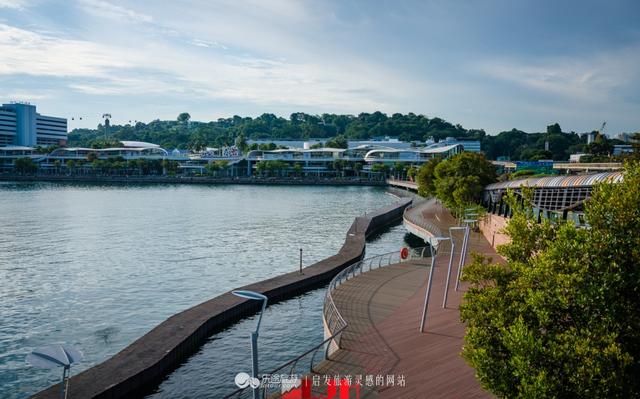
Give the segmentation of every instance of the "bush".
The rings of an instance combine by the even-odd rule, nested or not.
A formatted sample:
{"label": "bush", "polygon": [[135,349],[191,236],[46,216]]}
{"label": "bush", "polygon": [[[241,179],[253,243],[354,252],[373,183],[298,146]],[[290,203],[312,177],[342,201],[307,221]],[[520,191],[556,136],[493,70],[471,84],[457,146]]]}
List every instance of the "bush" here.
{"label": "bush", "polygon": [[490,260],[479,256],[465,269],[463,278],[471,283],[461,310],[461,318],[467,325],[463,355],[469,364],[474,367],[483,387],[500,397],[537,398],[541,397],[624,398],[640,396],[640,282],[640,165],[636,164],[627,168],[624,182],[620,184],[605,184],[595,187],[591,198],[585,205],[589,229],[580,229],[569,223],[535,223],[531,210],[520,209],[512,199],[513,217],[505,229],[512,242],[499,247],[499,252],[507,259],[506,265],[491,264]]}

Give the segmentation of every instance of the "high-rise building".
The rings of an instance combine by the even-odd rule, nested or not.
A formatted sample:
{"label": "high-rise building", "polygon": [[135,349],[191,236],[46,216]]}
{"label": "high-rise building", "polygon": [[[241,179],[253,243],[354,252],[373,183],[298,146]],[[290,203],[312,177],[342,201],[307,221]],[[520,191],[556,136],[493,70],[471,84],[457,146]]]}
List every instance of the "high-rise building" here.
{"label": "high-rise building", "polygon": [[66,145],[67,139],[67,118],[62,118],[42,115],[36,112],[36,107],[28,103],[20,103],[19,102],[0,105],[0,146],[6,146],[11,145],[31,147],[39,146]]}

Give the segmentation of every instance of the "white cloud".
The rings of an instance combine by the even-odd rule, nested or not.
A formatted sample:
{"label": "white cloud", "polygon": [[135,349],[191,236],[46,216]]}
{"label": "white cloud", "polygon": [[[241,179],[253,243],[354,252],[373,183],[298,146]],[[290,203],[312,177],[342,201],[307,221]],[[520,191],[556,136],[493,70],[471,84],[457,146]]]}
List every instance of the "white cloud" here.
{"label": "white cloud", "polygon": [[51,95],[40,92],[18,91],[14,91],[5,94],[6,98],[10,99],[10,101],[29,101],[42,100],[51,98]]}
{"label": "white cloud", "polygon": [[118,21],[127,20],[134,22],[150,23],[154,20],[151,16],[137,12],[131,9],[120,6],[104,0],[79,0],[79,4],[84,11],[93,15]]}
{"label": "white cloud", "polygon": [[637,80],[639,76],[637,66],[640,61],[640,49],[633,47],[591,56],[580,59],[561,57],[546,58],[541,61],[527,62],[512,60],[485,61],[472,66],[472,69],[492,78],[511,82],[523,87],[576,100],[588,102],[604,102],[609,101],[616,91]]}
{"label": "white cloud", "polygon": [[0,8],[6,8],[11,9],[22,10],[26,7],[27,3],[27,0],[0,0]]}
{"label": "white cloud", "polygon": [[110,68],[123,68],[131,65],[130,60],[125,60],[115,49],[85,41],[56,38],[25,30],[0,23],[0,54],[2,54],[2,63],[0,63],[0,75],[20,74],[44,76],[58,76],[62,77],[73,76],[105,76]]}
{"label": "white cloud", "polygon": [[27,0],[0,0],[0,8],[10,8],[16,10],[22,10],[25,8],[27,4]]}

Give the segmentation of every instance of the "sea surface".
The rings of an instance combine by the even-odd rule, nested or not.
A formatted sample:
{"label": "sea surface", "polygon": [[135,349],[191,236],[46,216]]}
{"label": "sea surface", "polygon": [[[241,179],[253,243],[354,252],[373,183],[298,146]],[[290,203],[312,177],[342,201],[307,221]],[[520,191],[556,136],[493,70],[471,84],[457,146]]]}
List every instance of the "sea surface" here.
{"label": "sea surface", "polygon": [[[25,363],[25,356],[38,346],[53,343],[71,344],[83,352],[84,360],[71,368],[73,375],[112,356],[171,315],[236,287],[298,269],[299,248],[303,248],[303,264],[308,265],[337,252],[354,217],[397,201],[380,187],[304,187],[231,185],[225,186],[158,185],[153,186],[0,182],[0,398],[24,398],[59,381],[61,370],[38,370]],[[248,333],[256,321],[247,319],[216,335],[199,352],[161,384],[155,395],[162,397],[193,397],[194,393],[204,397],[214,397],[234,386],[227,375],[211,378],[211,373],[226,368],[234,372],[249,371]],[[323,290],[318,290],[270,307],[266,313],[261,330],[261,365],[265,370],[279,364],[322,337],[321,312]],[[402,244],[404,232],[400,225],[377,237],[367,249],[368,254],[394,251]],[[185,391],[180,385],[192,387],[196,391]]]}

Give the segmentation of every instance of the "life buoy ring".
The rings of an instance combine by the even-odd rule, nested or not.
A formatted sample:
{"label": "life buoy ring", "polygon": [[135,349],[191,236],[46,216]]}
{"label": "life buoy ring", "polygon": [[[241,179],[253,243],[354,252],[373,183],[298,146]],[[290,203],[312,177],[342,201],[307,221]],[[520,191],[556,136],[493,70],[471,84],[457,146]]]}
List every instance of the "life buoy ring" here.
{"label": "life buoy ring", "polygon": [[402,260],[406,260],[407,259],[409,255],[409,251],[408,248],[404,247],[403,247],[400,252],[400,256]]}

